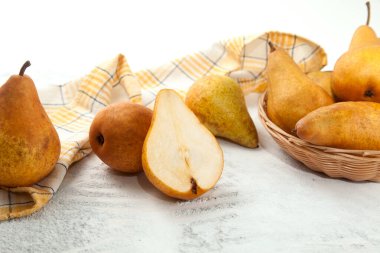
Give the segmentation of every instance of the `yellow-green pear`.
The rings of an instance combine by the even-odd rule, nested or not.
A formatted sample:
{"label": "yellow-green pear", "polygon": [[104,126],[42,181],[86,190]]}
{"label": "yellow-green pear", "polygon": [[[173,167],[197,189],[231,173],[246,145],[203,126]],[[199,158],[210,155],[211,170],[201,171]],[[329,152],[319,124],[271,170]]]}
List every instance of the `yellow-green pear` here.
{"label": "yellow-green pear", "polygon": [[216,136],[222,137],[246,147],[253,148],[258,147],[258,138],[256,129],[247,109],[244,95],[238,83],[229,77],[220,75],[211,75],[199,79],[192,85],[187,93],[185,101],[186,105],[190,108],[203,124]]}
{"label": "yellow-green pear", "polygon": [[297,122],[296,127],[297,136],[304,140],[313,144],[318,145],[344,149],[367,150],[380,150],[380,131],[377,130],[380,128],[380,104],[372,102],[342,102],[316,109]]}
{"label": "yellow-green pear", "polygon": [[294,61],[287,52],[280,48],[275,48],[272,43],[269,43],[271,50],[268,59],[266,74],[268,82],[267,101],[267,114],[270,120],[283,130],[289,133],[293,132],[296,122],[310,112],[322,106],[328,105],[334,102],[332,97],[322,88],[313,82],[300,68]]}
{"label": "yellow-green pear", "polygon": [[0,89],[0,185],[8,187],[28,186],[39,181],[49,174],[53,169],[59,157],[60,151],[60,141],[57,133],[53,125],[45,111],[39,99],[34,83],[30,77],[24,74],[26,68],[31,65],[28,60],[21,69],[19,75],[13,75],[9,79]]}

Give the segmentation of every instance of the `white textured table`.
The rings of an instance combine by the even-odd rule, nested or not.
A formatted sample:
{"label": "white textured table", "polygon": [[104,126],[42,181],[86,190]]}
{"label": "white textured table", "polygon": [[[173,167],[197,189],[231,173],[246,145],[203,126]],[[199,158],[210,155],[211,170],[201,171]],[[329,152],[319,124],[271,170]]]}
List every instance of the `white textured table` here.
{"label": "white textured table", "polygon": [[[71,167],[59,190],[49,204],[41,211],[29,217],[0,223],[0,252],[178,252],[380,252],[380,183],[353,183],[348,181],[331,179],[311,171],[285,154],[264,130],[257,116],[257,95],[250,95],[247,100],[260,136],[260,148],[251,150],[220,140],[225,156],[225,170],[216,188],[199,199],[189,202],[178,202],[163,195],[153,188],[143,175],[129,176],[111,171],[93,155]],[[364,2],[355,0],[341,1],[270,0],[266,1],[241,0],[227,1],[193,1],[186,3],[173,0],[107,1],[95,0],[90,2],[70,0],[58,2],[38,0],[37,1],[3,1],[1,20],[3,38],[0,48],[0,83],[5,82],[9,75],[17,72],[21,64],[28,58],[33,64],[28,73],[39,86],[62,83],[85,74],[95,65],[120,53],[125,54],[133,71],[164,63],[169,60],[208,46],[218,40],[244,34],[258,34],[272,30],[295,33],[315,41],[325,49],[329,58],[328,70],[332,69],[337,58],[346,50],[355,28],[365,22],[366,14]],[[372,0],[373,9],[371,22],[376,31],[380,33],[380,1]]]}
{"label": "white textured table", "polygon": [[0,252],[71,252],[380,252],[380,183],[355,183],[343,180],[330,179],[321,174],[314,173],[284,153],[264,130],[257,116],[257,95],[249,95],[247,99],[251,114],[258,129],[261,143],[258,149],[248,149],[220,140],[225,156],[225,166],[223,174],[215,189],[197,200],[185,202],[177,201],[164,196],[151,185],[142,173],[137,176],[130,176],[112,171],[93,154],[71,167],[60,189],[50,203],[41,211],[29,217],[0,223]]}

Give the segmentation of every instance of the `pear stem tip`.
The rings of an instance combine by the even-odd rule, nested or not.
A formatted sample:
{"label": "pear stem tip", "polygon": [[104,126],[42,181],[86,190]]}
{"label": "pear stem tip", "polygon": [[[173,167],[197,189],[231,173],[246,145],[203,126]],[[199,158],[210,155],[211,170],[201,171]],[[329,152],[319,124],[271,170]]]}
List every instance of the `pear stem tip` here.
{"label": "pear stem tip", "polygon": [[370,2],[368,1],[366,2],[367,10],[367,18],[366,25],[368,26],[370,22],[370,15],[371,17],[370,13],[371,15],[370,8]]}
{"label": "pear stem tip", "polygon": [[25,62],[21,68],[19,74],[19,76],[23,76],[26,69],[27,68],[30,66],[31,66],[31,64],[29,60]]}

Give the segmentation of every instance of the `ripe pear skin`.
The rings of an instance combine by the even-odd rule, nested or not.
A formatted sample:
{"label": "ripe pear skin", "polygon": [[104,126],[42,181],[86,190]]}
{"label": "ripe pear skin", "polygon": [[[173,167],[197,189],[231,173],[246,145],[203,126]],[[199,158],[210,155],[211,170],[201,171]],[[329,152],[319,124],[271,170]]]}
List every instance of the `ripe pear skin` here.
{"label": "ripe pear skin", "polygon": [[9,79],[0,89],[0,185],[8,187],[29,186],[39,181],[49,174],[53,169],[59,157],[60,151],[60,141],[57,133],[53,125],[45,111],[39,99],[33,80],[22,73],[22,75],[13,75]]}
{"label": "ripe pear skin", "polygon": [[356,30],[351,40],[350,47],[349,45],[349,50],[351,50],[367,46],[374,45],[380,45],[380,42],[375,32],[372,28],[367,25],[362,25]]}
{"label": "ripe pear skin", "polygon": [[378,130],[380,127],[380,104],[372,102],[364,102],[342,102],[320,108],[312,112],[297,122],[296,127],[297,136],[306,141],[316,145],[326,146],[336,148],[358,150],[380,150],[380,133]]}
{"label": "ripe pear skin", "polygon": [[111,168],[122,172],[135,173],[142,171],[142,148],[147,133],[150,126],[153,112],[145,106],[128,102],[123,102],[115,104],[109,105],[97,113],[90,127],[89,138],[91,147],[95,154],[106,164]]}
{"label": "ripe pear skin", "polygon": [[369,26],[370,18],[370,2],[366,2],[367,10],[367,20],[365,25],[362,25],[357,28],[351,40],[349,51],[355,49],[367,46],[374,45],[380,45],[380,42],[377,36],[375,31]]}
{"label": "ripe pear skin", "polygon": [[336,97],[341,101],[365,101],[380,102],[380,45],[376,46],[368,46],[349,51],[342,55],[337,61],[334,67],[332,78],[332,90]]}
{"label": "ripe pear skin", "polygon": [[254,148],[258,147],[258,137],[256,128],[249,114],[245,101],[244,95],[238,83],[229,77],[220,75],[211,75],[199,79],[192,85],[187,93],[185,101],[186,105],[190,108],[202,123],[216,136],[222,137],[245,147]]}
{"label": "ripe pear skin", "polygon": [[271,49],[271,53],[269,54],[266,74],[268,82],[267,101],[267,114],[270,120],[286,132],[291,133],[294,129],[296,122],[310,112],[322,106],[330,105],[334,102],[332,97],[322,88],[316,84],[309,78],[303,72],[286,51],[280,48],[274,48],[272,44]]}
{"label": "ripe pear skin", "polygon": [[333,93],[332,92],[331,85],[332,71],[315,71],[307,73],[307,76],[312,80],[318,85],[322,88],[332,97],[334,97]]}

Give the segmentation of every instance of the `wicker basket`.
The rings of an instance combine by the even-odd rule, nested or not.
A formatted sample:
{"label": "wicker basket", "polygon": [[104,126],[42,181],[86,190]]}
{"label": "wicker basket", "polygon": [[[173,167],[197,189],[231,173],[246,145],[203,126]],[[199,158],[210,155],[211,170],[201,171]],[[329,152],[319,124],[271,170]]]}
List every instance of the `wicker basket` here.
{"label": "wicker basket", "polygon": [[259,102],[259,117],[266,129],[273,138],[281,147],[284,151],[297,160],[298,160],[314,171],[322,172],[333,178],[345,178],[354,181],[363,181],[367,180],[380,182],[380,151],[366,150],[349,150],[333,148],[322,146],[313,145],[285,132],[270,121],[266,114],[266,93],[261,95]]}

